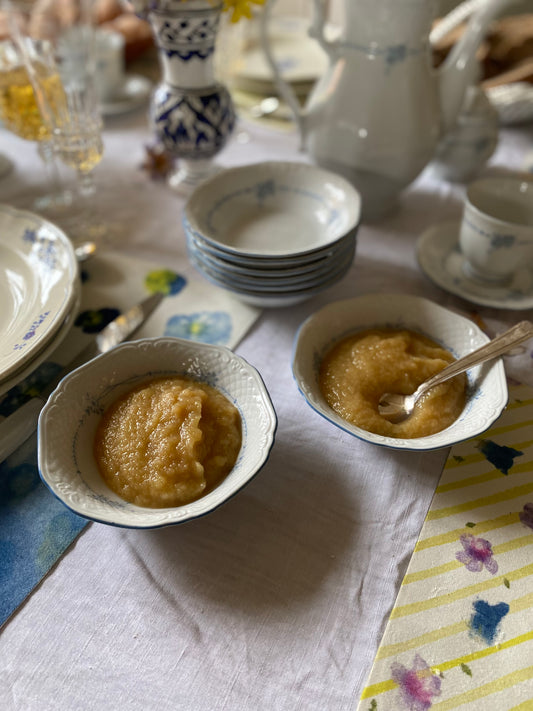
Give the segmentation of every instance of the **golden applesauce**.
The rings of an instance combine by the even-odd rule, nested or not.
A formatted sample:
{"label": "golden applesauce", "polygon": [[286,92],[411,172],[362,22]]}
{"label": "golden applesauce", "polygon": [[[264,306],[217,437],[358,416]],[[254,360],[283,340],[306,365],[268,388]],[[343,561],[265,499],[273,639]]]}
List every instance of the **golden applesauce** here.
{"label": "golden applesauce", "polygon": [[242,437],[241,419],[238,410],[225,396],[209,385],[182,377],[171,376],[158,378],[135,387],[110,406],[104,414],[96,432],[94,447],[95,456],[101,475],[112,490],[127,501],[145,507],[170,507],[184,504],[196,499],[215,487],[233,468],[241,447]]}
{"label": "golden applesauce", "polygon": [[454,422],[463,410],[466,398],[466,376],[462,374],[433,388],[419,400],[412,415],[401,423],[393,424],[379,414],[378,405],[381,396],[386,393],[412,394],[422,382],[440,371],[455,359],[450,353],[427,337],[409,330],[373,329],[354,334],[342,340],[327,353],[321,364],[319,380],[322,393],[333,410],[350,423],[372,433],[399,438],[413,438],[433,434],[444,429]]}

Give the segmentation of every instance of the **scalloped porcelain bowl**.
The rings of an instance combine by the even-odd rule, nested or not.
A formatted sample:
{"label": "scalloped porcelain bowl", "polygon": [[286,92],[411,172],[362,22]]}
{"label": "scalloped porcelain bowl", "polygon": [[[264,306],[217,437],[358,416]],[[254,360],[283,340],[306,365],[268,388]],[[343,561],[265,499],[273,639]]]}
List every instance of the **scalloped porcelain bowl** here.
{"label": "scalloped porcelain bowl", "polygon": [[226,169],[204,182],[193,192],[185,207],[183,220],[189,258],[192,264],[208,281],[232,292],[243,301],[261,306],[286,306],[309,297],[339,281],[347,272],[353,262],[361,210],[361,198],[356,189],[343,177],[319,167],[303,163],[279,161],[267,161]]}
{"label": "scalloped porcelain bowl", "polygon": [[[184,522],[212,511],[233,496],[258,473],[267,460],[274,441],[277,419],[271,400],[261,377],[254,367],[225,347],[163,337],[143,339],[122,344],[88,362],[65,377],[52,394],[40,415],[38,431],[38,459],[41,478],[49,488],[68,508],[87,519],[116,526],[136,528],[155,528]],[[181,506],[166,508],[143,508],[125,501],[109,489],[100,475],[93,454],[93,444],[96,428],[103,412],[112,402],[143,380],[162,375],[183,375],[205,382],[221,391],[239,410],[242,421],[242,445],[235,467],[217,487],[197,500]]]}
{"label": "scalloped porcelain bowl", "polygon": [[459,418],[447,428],[433,435],[410,439],[393,438],[371,433],[351,424],[339,416],[327,403],[320,390],[318,379],[320,365],[325,354],[336,342],[357,331],[373,328],[405,328],[424,334],[451,352],[457,359],[486,343],[490,339],[472,321],[433,302],[420,297],[402,294],[379,294],[366,295],[332,303],[310,316],[300,327],[295,339],[292,365],[293,375],[301,393],[313,409],[337,427],[367,442],[395,449],[414,450],[427,450],[443,448],[479,435],[490,427],[505,407],[508,399],[508,391],[503,363],[500,358],[468,370],[467,402]]}

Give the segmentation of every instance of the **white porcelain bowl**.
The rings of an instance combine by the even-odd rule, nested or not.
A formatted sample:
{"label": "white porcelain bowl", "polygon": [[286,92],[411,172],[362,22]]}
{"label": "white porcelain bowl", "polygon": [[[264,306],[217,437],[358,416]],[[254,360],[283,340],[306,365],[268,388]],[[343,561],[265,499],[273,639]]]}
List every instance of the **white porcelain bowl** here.
{"label": "white porcelain bowl", "polygon": [[306,163],[272,161],[252,164],[226,169],[201,184],[188,199],[184,212],[185,229],[197,240],[225,254],[236,254],[255,258],[304,257],[329,247],[345,236],[356,231],[360,220],[361,200],[358,192],[349,182],[337,174]]}
{"label": "white porcelain bowl", "polygon": [[[276,414],[263,381],[256,369],[225,347],[193,342],[175,338],[151,338],[125,343],[83,365],[63,379],[41,412],[38,430],[38,452],[39,470],[42,480],[63,503],[76,513],[88,519],[117,526],[136,528],[155,528],[184,522],[210,512],[236,494],[263,466],[273,445],[277,422]],[[93,453],[93,444],[96,428],[103,412],[111,403],[139,382],[150,377],[169,374],[184,375],[210,384],[227,396],[241,413],[243,438],[241,450],[233,470],[215,489],[194,502],[181,506],[159,509],[143,508],[124,501],[108,488],[99,474]]]}
{"label": "white porcelain bowl", "polygon": [[353,262],[361,204],[359,193],[342,177],[318,167],[302,163],[280,162],[264,162],[225,170],[200,185],[185,205],[184,218],[188,255],[192,265],[210,282],[231,292],[242,301],[261,307],[281,307],[297,303],[331,286],[343,278]]}
{"label": "white porcelain bowl", "polygon": [[320,390],[318,379],[320,365],[325,354],[335,343],[356,331],[379,327],[403,328],[419,332],[434,340],[459,358],[490,340],[472,321],[421,297],[402,294],[379,294],[367,295],[330,304],[309,317],[301,326],[296,336],[292,363],[293,375],[300,391],[312,408],[339,428],[371,443],[396,449],[415,450],[428,450],[446,447],[481,434],[497,419],[507,403],[508,395],[505,373],[501,359],[468,370],[468,389],[466,405],[460,417],[446,429],[433,435],[410,439],[401,439],[374,434],[352,425],[338,415],[327,403]]}

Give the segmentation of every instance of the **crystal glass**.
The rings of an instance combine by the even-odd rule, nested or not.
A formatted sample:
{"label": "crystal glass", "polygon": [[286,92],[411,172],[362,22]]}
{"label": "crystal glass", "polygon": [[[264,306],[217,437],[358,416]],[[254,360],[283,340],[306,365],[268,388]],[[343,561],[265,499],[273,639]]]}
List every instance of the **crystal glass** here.
{"label": "crystal glass", "polygon": [[[27,67],[16,43],[11,37],[0,42],[0,119],[6,129],[25,140],[36,142],[39,154],[46,169],[50,188],[48,193],[37,198],[32,206],[39,211],[54,210],[68,206],[71,201],[71,193],[63,189],[54,156],[51,126],[46,124],[40,111]],[[50,112],[55,112],[63,99],[61,84],[57,69],[49,66],[41,58],[41,48],[28,42],[25,46],[25,51],[32,63],[50,107]]]}
{"label": "crystal glass", "polygon": [[61,216],[60,222],[75,242],[101,239],[107,232],[104,221],[97,216],[93,170],[103,156],[102,124],[95,84],[96,66],[92,0],[69,0],[67,8],[45,0],[39,0],[32,7],[27,24],[14,38],[30,80],[38,110],[55,155],[66,166],[74,170],[77,178],[72,209]]}

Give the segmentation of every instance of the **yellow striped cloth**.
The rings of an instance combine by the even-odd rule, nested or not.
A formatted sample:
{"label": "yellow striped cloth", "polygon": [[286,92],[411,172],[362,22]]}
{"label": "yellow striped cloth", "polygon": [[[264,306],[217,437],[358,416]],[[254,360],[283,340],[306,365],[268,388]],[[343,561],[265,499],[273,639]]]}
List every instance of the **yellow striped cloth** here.
{"label": "yellow striped cloth", "polygon": [[494,426],[480,437],[455,445],[451,450],[389,620],[357,711],[446,711],[450,709],[493,711],[533,711],[533,389],[526,386],[510,387],[509,405]]}

